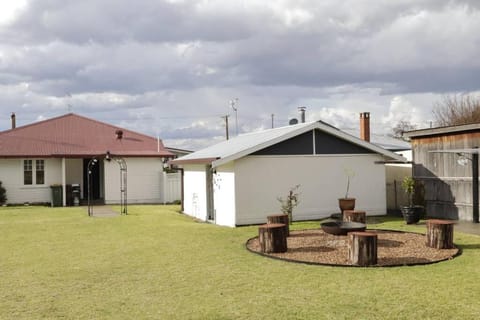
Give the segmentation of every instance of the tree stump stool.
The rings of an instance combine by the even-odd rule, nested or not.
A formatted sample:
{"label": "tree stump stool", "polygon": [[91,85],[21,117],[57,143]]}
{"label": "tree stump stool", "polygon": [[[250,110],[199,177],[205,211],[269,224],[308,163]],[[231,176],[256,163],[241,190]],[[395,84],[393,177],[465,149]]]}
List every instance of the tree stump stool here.
{"label": "tree stump stool", "polygon": [[285,230],[285,224],[275,223],[277,224],[266,224],[259,226],[259,243],[261,248],[261,252],[266,253],[279,253],[287,251],[287,240]]}
{"label": "tree stump stool", "polygon": [[287,238],[289,235],[289,218],[288,214],[278,214],[276,215],[271,215],[267,216],[267,224],[273,224],[278,223],[285,224],[285,230]]}
{"label": "tree stump stool", "polygon": [[426,245],[429,247],[439,249],[450,249],[454,248],[453,239],[453,234],[454,226],[455,222],[450,220],[445,220],[431,219],[426,221],[427,229],[427,241]]}
{"label": "tree stump stool", "polygon": [[366,213],[365,211],[349,210],[345,210],[343,213],[343,221],[348,222],[359,222],[365,224],[366,224]]}
{"label": "tree stump stool", "polygon": [[373,232],[348,232],[348,260],[351,265],[365,266],[373,265],[377,264],[377,234]]}

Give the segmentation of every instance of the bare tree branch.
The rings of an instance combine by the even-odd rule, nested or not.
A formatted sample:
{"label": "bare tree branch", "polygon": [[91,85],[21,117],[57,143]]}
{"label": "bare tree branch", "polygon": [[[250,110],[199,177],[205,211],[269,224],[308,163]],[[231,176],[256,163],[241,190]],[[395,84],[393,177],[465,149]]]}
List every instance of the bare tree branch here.
{"label": "bare tree branch", "polygon": [[442,100],[434,104],[432,112],[438,126],[448,126],[475,123],[480,123],[480,97],[467,94],[461,94],[459,95],[450,95],[444,96]]}

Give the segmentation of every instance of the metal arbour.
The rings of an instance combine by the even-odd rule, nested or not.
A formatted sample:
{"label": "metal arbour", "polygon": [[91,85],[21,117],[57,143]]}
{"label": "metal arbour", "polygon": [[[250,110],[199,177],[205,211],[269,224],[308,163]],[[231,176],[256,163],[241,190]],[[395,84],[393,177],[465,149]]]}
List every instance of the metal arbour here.
{"label": "metal arbour", "polygon": [[93,208],[91,200],[92,200],[92,181],[91,177],[92,171],[93,166],[97,164],[99,160],[95,157],[89,160],[87,167],[87,197],[88,215],[91,216],[93,215]]}
{"label": "metal arbour", "polygon": [[[123,158],[117,157],[113,157],[108,150],[105,156],[105,160],[109,161],[114,160],[119,164],[120,168],[120,196],[121,214],[127,214],[127,167],[126,162]],[[88,215],[91,216],[93,215],[92,194],[92,180],[91,178],[92,170],[91,170],[93,166],[98,164],[98,159],[95,157],[89,161],[87,168],[88,168],[87,176],[88,192],[88,198],[87,202],[88,206]]]}
{"label": "metal arbour", "polygon": [[107,151],[105,160],[109,161],[114,160],[119,164],[120,168],[120,196],[121,214],[127,214],[127,166],[126,162],[123,158],[119,157],[115,157],[111,155],[109,151]]}
{"label": "metal arbour", "polygon": [[120,185],[121,201],[120,206],[121,204],[121,214],[127,214],[127,168],[126,161],[122,158],[114,158],[115,161],[119,164],[120,168]]}

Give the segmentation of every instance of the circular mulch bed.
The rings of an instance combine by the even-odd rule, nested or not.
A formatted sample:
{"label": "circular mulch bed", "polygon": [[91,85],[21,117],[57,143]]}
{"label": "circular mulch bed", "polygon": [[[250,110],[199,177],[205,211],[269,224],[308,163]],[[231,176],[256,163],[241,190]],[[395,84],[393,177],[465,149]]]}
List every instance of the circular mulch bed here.
{"label": "circular mulch bed", "polygon": [[[261,253],[258,237],[252,238],[247,241],[246,246],[249,251],[269,257],[295,262],[324,265],[345,266],[354,266],[348,263],[348,240],[347,236],[337,236],[325,233],[320,229],[315,229],[311,230],[290,231],[290,237],[287,238],[288,247],[288,251],[284,253]],[[426,236],[422,234],[397,231],[368,229],[378,234],[377,247],[377,267],[428,264],[451,259],[460,254],[461,252],[459,248],[449,249],[437,249],[426,247]]]}

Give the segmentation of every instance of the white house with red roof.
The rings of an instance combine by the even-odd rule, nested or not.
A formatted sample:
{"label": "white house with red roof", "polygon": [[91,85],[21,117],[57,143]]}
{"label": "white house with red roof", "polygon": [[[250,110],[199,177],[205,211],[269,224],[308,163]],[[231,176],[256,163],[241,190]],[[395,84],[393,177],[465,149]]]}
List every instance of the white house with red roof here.
{"label": "white house with red roof", "polygon": [[[61,185],[63,189],[63,206],[68,202],[68,186],[80,184],[81,199],[86,199],[88,192],[87,179],[91,180],[91,199],[101,203],[111,204],[120,202],[120,169],[117,161],[106,161],[107,152],[112,158],[121,159],[125,162],[127,169],[128,203],[158,203],[164,201],[163,193],[164,185],[162,181],[163,166],[167,159],[173,157],[172,153],[166,150],[161,140],[156,138],[71,113],[65,115],[19,127],[15,127],[15,118],[12,114],[12,129],[0,132],[0,179],[7,191],[8,203],[16,204],[25,203],[47,203],[52,201],[51,185]],[[90,178],[88,178],[88,165],[91,159],[97,159],[96,165],[90,166]]]}

